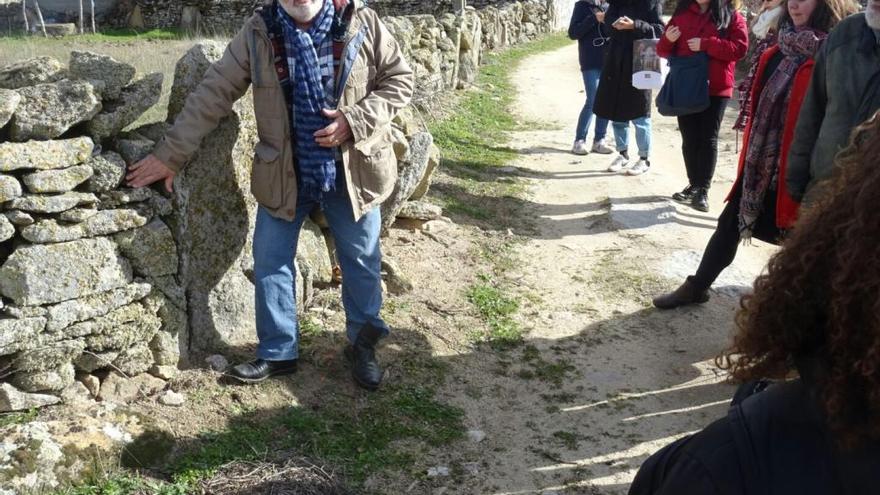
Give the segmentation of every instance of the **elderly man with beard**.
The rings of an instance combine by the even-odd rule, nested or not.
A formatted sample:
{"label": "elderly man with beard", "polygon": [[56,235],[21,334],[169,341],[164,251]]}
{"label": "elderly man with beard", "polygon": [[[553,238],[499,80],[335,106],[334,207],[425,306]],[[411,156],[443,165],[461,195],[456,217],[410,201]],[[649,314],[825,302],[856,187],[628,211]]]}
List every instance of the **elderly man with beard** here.
{"label": "elderly man with beard", "polygon": [[375,357],[376,343],[390,331],[379,314],[382,302],[379,204],[391,194],[396,181],[396,158],[391,148],[390,123],[397,112],[409,103],[413,90],[413,74],[394,39],[375,13],[357,0],[273,0],[252,16],[229,44],[220,60],[209,68],[200,86],[190,95],[172,128],[149,156],[132,166],[126,179],[131,187],[141,187],[161,180],[170,192],[174,177],[198,148],[201,141],[251,85],[259,138],[252,167],[251,190],[258,203],[253,243],[257,335],[259,340],[256,359],[233,367],[228,374],[242,382],[255,382],[296,371],[299,333],[295,302],[295,270],[293,264],[302,223],[315,208],[322,209],[334,237],[343,277],[342,294],[349,345],[346,349],[355,381],[365,389],[376,390],[384,374]]}
{"label": "elderly man with beard", "polygon": [[854,128],[872,116],[880,106],[880,0],[869,0],[866,11],[849,17],[837,25],[817,57],[810,86],[802,106],[790,151],[786,182],[790,196],[799,201],[804,201],[817,183],[831,176],[834,159],[838,152],[845,147]]}

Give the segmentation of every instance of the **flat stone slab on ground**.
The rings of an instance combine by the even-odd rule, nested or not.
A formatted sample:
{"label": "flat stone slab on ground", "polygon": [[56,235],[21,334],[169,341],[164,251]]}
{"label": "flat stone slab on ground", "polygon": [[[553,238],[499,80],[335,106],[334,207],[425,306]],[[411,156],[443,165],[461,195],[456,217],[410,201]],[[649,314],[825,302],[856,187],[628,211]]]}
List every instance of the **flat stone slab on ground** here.
{"label": "flat stone slab on ground", "polygon": [[165,387],[165,381],[145,373],[134,377],[126,377],[114,371],[110,373],[106,379],[102,383],[100,391],[100,398],[104,401],[119,403],[128,403],[142,396],[148,396],[153,395],[161,390]]}
{"label": "flat stone slab on ground", "polygon": [[676,221],[677,211],[671,200],[658,197],[640,201],[632,201],[632,198],[619,198],[611,197],[610,202],[610,210],[609,215],[612,222],[622,230],[636,230],[662,227],[663,224]]}
{"label": "flat stone slab on ground", "polygon": [[0,412],[9,412],[29,410],[34,408],[38,408],[56,404],[60,402],[60,398],[52,395],[44,394],[33,394],[21,391],[7,383],[0,383]]}
{"label": "flat stone slab on ground", "polygon": [[[714,283],[712,288],[717,292],[732,297],[739,297],[751,291],[755,279],[761,272],[749,272],[735,262],[725,269]],[[672,280],[678,281],[683,283],[685,279],[695,273],[700,264],[703,253],[698,251],[688,250],[680,250],[672,253],[663,259],[660,265],[662,271],[661,275]]]}

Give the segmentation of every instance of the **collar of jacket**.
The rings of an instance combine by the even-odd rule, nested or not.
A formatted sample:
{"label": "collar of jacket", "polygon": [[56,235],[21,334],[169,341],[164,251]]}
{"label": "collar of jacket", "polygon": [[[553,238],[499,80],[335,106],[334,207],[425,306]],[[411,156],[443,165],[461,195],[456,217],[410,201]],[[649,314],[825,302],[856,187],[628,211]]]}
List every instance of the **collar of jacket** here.
{"label": "collar of jacket", "polygon": [[863,17],[862,30],[862,36],[860,41],[858,50],[867,54],[872,54],[877,49],[880,44],[880,34],[871,28]]}

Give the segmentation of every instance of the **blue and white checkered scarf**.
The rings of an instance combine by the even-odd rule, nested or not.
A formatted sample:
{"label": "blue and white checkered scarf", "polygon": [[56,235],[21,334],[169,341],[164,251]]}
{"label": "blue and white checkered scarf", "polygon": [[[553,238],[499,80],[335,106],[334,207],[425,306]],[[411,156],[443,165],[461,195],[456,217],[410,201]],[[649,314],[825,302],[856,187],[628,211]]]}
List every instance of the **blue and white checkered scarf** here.
{"label": "blue and white checkered scarf", "polygon": [[282,24],[286,54],[291,80],[292,121],[301,188],[300,194],[320,194],[334,189],[336,177],[336,154],[334,149],[322,147],[315,141],[314,133],[330,124],[331,120],[323,116],[322,109],[335,109],[335,102],[333,43],[330,33],[335,13],[332,0],[324,0],[324,4],[307,32],[300,30],[286,11],[277,3],[277,14]]}

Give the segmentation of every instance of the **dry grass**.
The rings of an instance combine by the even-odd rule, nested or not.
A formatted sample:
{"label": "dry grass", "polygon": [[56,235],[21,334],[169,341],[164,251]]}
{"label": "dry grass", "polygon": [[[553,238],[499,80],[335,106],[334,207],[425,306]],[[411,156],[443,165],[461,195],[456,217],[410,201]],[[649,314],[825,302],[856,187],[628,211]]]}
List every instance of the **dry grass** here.
{"label": "dry grass", "polygon": [[165,120],[167,106],[173,81],[175,64],[186,51],[201,40],[195,39],[161,40],[109,41],[79,40],[74,37],[57,39],[27,38],[0,38],[0,67],[19,61],[39,56],[50,56],[64,63],[68,63],[70,51],[85,50],[110,56],[117,60],[133,65],[141,75],[157,72],[164,73],[163,91],[160,102],[141,116],[133,126]]}
{"label": "dry grass", "polygon": [[282,465],[262,462],[233,462],[222,468],[210,479],[200,483],[199,493],[206,495],[347,495],[351,493],[340,484],[332,474],[328,473],[322,468],[301,459],[292,459]]}

